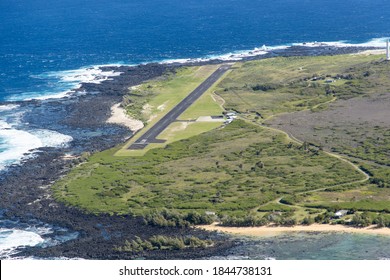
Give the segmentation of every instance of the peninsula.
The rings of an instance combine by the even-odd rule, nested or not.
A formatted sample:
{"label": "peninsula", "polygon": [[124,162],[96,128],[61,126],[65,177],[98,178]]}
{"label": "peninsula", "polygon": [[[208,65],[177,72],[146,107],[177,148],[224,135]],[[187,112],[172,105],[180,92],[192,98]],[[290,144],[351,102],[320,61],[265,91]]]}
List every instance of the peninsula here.
{"label": "peninsula", "polygon": [[[335,231],[360,232],[359,228],[372,226],[364,232],[387,233],[390,221],[389,119],[390,83],[387,79],[390,67],[383,54],[363,53],[367,49],[293,47],[281,53],[277,51],[262,58],[234,62],[199,92],[198,96],[151,137],[152,141],[143,141],[148,132],[226,63],[221,61],[180,65],[147,65],[136,68],[119,67],[115,70],[125,73],[99,85],[85,84],[83,89],[102,92],[101,97],[79,96],[71,115],[66,121],[75,125],[77,117],[96,110],[83,110],[92,104],[95,109],[106,101],[102,123],[111,127],[118,123],[122,126],[120,136],[97,140],[92,149],[59,161],[54,160],[62,155],[52,152],[50,162],[58,168],[45,189],[38,195],[46,198],[38,202],[54,212],[36,211],[33,203],[28,211],[53,222],[83,233],[80,238],[54,247],[26,249],[23,254],[46,255],[66,254],[70,257],[101,258],[196,258],[221,254],[232,245],[228,236],[205,230],[215,230],[215,222],[228,231],[245,234],[256,232],[263,234],[293,231]],[[129,81],[124,77],[138,77],[145,70],[148,77]],[[130,136],[128,129],[135,124],[139,132]],[[137,123],[125,121],[124,112],[132,119],[142,121]],[[32,193],[22,198],[26,202],[38,196]],[[9,178],[4,182],[15,187],[17,180]],[[88,254],[91,240],[99,245]],[[24,214],[22,207],[17,207],[13,214]],[[60,218],[53,216],[57,212],[66,213]],[[15,167],[9,174],[20,171]]]}

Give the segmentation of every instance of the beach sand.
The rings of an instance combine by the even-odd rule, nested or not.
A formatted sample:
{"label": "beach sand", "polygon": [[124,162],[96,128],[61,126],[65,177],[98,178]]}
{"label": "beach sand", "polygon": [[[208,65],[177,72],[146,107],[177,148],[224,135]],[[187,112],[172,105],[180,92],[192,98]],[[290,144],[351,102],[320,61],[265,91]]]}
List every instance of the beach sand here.
{"label": "beach sand", "polygon": [[386,54],[386,50],[384,49],[376,49],[374,50],[369,50],[361,51],[350,55],[375,55]]}
{"label": "beach sand", "polygon": [[123,109],[120,105],[120,103],[116,104],[111,107],[111,116],[107,121],[107,123],[110,123],[122,125],[128,127],[131,131],[135,132],[143,128],[144,126],[142,122],[138,120],[134,119],[133,119],[126,114],[125,109]]}
{"label": "beach sand", "polygon": [[204,229],[210,231],[218,231],[226,233],[235,235],[254,236],[273,236],[286,233],[293,232],[326,232],[349,233],[371,234],[378,235],[386,235],[390,236],[390,228],[377,228],[375,225],[363,228],[358,228],[341,225],[319,224],[313,224],[309,226],[298,225],[293,227],[264,226],[260,227],[225,227],[219,226],[215,223],[211,225],[198,226],[198,228]]}

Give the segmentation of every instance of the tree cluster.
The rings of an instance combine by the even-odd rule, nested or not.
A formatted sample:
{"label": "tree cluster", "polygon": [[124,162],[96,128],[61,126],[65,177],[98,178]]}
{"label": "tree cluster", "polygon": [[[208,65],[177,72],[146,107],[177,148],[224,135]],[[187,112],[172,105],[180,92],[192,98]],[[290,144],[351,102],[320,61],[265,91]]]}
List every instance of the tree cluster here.
{"label": "tree cluster", "polygon": [[153,236],[147,240],[143,240],[137,236],[131,241],[126,240],[124,245],[116,248],[117,251],[124,252],[139,253],[144,251],[161,250],[181,250],[187,248],[205,248],[213,245],[213,242],[210,240],[203,240],[193,236],[189,237],[171,237],[160,235],[156,235],[158,236]]}
{"label": "tree cluster", "polygon": [[156,211],[148,214],[143,217],[145,224],[154,226],[163,227],[176,227],[183,228],[188,227],[192,225],[203,225],[210,224],[214,222],[214,217],[205,213],[201,214],[197,212],[193,211],[185,214],[182,214],[178,212],[173,210],[164,209],[160,212]]}

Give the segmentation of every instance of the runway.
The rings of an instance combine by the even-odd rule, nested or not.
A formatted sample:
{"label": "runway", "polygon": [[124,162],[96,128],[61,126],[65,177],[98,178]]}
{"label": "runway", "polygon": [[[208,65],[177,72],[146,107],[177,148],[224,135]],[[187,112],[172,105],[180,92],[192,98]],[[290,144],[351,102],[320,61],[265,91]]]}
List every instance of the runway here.
{"label": "runway", "polygon": [[155,138],[168,127],[172,122],[176,121],[179,116],[187,109],[215,83],[224,74],[230,69],[230,65],[222,65],[193,91],[170,111],[160,120],[133,143],[128,149],[136,150],[143,149],[150,143],[162,143],[166,141],[157,139]]}

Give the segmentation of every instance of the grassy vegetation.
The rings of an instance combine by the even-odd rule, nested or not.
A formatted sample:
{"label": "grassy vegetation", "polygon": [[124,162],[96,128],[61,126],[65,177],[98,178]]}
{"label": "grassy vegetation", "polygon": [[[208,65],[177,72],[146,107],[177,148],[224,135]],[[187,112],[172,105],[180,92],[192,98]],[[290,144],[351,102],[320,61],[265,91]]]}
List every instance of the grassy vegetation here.
{"label": "grassy vegetation", "polygon": [[250,124],[244,121],[238,120],[223,128],[215,130],[184,140],[172,143],[164,148],[151,150],[141,157],[114,157],[112,150],[92,155],[87,162],[77,167],[65,178],[57,183],[54,188],[56,197],[61,200],[92,212],[129,213],[145,215],[152,209],[167,208],[189,212],[195,210],[200,212],[213,211],[226,214],[243,215],[263,204],[275,199],[279,195],[315,189],[353,181],[361,175],[347,164],[318,151],[314,152],[288,142],[285,136]]}
{"label": "grassy vegetation", "polygon": [[[390,90],[390,81],[388,77],[390,64],[383,60],[383,56],[344,55],[331,57],[303,57],[279,58],[243,63],[242,67],[234,71],[221,83],[218,92],[226,101],[226,107],[246,114],[248,118],[261,122],[268,118],[281,114],[309,110],[313,113],[323,114],[318,118],[306,113],[306,121],[313,125],[315,131],[307,129],[299,133],[300,126],[294,127],[294,113],[279,119],[274,123],[284,122],[282,129],[287,126],[290,118],[290,131],[294,136],[298,132],[299,138],[320,147],[330,148],[334,152],[352,157],[356,164],[370,176],[369,184],[355,184],[328,189],[328,192],[317,192],[304,194],[284,195],[284,201],[294,205],[294,217],[303,216],[302,210],[309,212],[312,206],[321,209],[354,209],[358,211],[368,211],[373,214],[390,208],[390,197],[383,188],[390,188],[390,149],[388,120],[385,106],[376,107],[372,104],[381,104]],[[330,104],[337,100],[348,100],[357,97],[356,101],[341,103],[348,108],[346,119],[343,114],[337,115],[337,111],[331,111]],[[347,194],[352,192],[357,193],[366,188],[372,189],[372,193],[369,197],[356,195],[352,200]],[[275,205],[270,204],[258,208],[267,210],[271,207],[275,207],[275,211],[282,211]],[[338,197],[328,198],[330,193]],[[347,109],[340,106],[340,112]],[[309,214],[313,219],[317,214]]]}
{"label": "grassy vegetation", "polygon": [[[225,107],[244,113],[256,113],[264,119],[277,114],[311,109],[317,105],[331,100],[335,96],[339,98],[347,98],[372,92],[373,87],[389,83],[384,80],[385,72],[381,67],[372,63],[374,57],[364,56],[354,56],[352,60],[350,55],[345,56],[319,57],[290,57],[286,58],[280,57],[244,63],[227,77],[219,86],[218,94],[226,101]],[[371,80],[362,79],[371,75]],[[328,84],[327,80],[334,81]],[[373,83],[373,77],[377,77]],[[316,106],[317,110],[322,108]]]}
{"label": "grassy vegetation", "polygon": [[361,211],[366,211],[379,212],[385,210],[385,212],[390,212],[390,205],[389,201],[390,197],[390,189],[384,188],[379,189],[376,185],[366,185],[359,188],[348,189],[344,190],[330,191],[316,192],[315,194],[311,194],[303,198],[300,204],[310,207],[333,209],[337,208],[342,209],[353,209]]}
{"label": "grassy vegetation", "polygon": [[334,151],[345,154],[365,160],[369,160],[376,163],[390,166],[390,129],[379,127],[381,126],[377,126],[366,129],[359,129],[358,127],[354,127],[347,130],[346,131],[349,135],[350,138],[357,139],[359,146],[351,146],[344,142],[340,141],[339,145],[333,149]]}
{"label": "grassy vegetation", "polygon": [[[216,128],[221,125],[216,123],[208,124],[191,124],[191,127],[183,127],[183,124],[173,124],[163,133],[158,138],[168,141],[163,144],[150,144],[143,150],[132,151],[126,148],[133,143],[181,101],[219,67],[219,65],[208,65],[198,67],[187,67],[181,68],[175,73],[169,73],[158,79],[143,84],[131,89],[129,95],[124,97],[123,103],[129,115],[144,122],[145,127],[129,140],[124,147],[117,152],[116,156],[140,156],[145,154],[148,150],[160,147],[164,147],[166,143],[170,143],[188,137]],[[199,116],[221,115],[223,110],[221,106],[212,97],[213,86],[187,110],[178,118],[181,120],[196,120]]]}
{"label": "grassy vegetation", "polygon": [[160,134],[160,139],[167,139],[167,142],[164,144],[167,144],[192,137],[217,128],[221,126],[222,122],[175,122],[170,125],[164,132]]}
{"label": "grassy vegetation", "polygon": [[180,116],[179,117],[180,120],[195,120],[199,117],[204,116],[217,116],[221,115],[224,110],[215,100],[212,94],[211,93],[212,89],[211,89],[195,102]]}
{"label": "grassy vegetation", "polygon": [[188,67],[179,68],[175,73],[168,73],[164,76],[154,80],[145,83],[131,89],[129,94],[125,96],[123,102],[127,110],[128,114],[136,118],[144,120],[144,123],[153,124],[168,112],[192,91],[203,81],[217,69],[219,65],[212,65],[210,66]]}
{"label": "grassy vegetation", "polygon": [[260,212],[293,212],[295,209],[293,207],[278,203],[268,203],[257,208],[257,211]]}
{"label": "grassy vegetation", "polygon": [[[215,213],[224,226],[257,226],[271,223],[288,226],[300,223],[304,224],[338,222],[361,226],[368,222],[386,226],[390,225],[390,211],[389,130],[383,127],[368,127],[363,123],[356,126],[348,126],[346,121],[331,125],[332,136],[321,134],[323,124],[318,124],[314,133],[304,132],[311,139],[301,144],[296,143],[280,132],[259,126],[265,119],[281,114],[306,110],[314,114],[327,112],[335,100],[365,97],[390,90],[389,66],[376,56],[349,56],[276,58],[240,63],[224,76],[219,84],[206,93],[158,137],[167,140],[166,144],[154,144],[144,151],[127,151],[126,147],[140,135],[142,131],[124,146],[89,156],[67,176],[55,184],[54,193],[57,199],[94,213],[113,213],[142,215],[148,225],[183,227],[200,221],[209,223],[214,220],[204,213]],[[186,68],[160,79],[142,85],[130,94],[128,111],[136,117],[148,122],[144,132],[215,70],[218,66],[203,66]],[[192,121],[201,116],[220,115],[223,110],[219,96],[225,100],[224,109],[240,112],[242,116],[254,123],[240,119],[224,127],[220,123]],[[365,177],[348,163],[322,151],[328,142],[334,145],[332,151],[351,156],[351,160],[370,176],[370,180],[363,182]],[[340,209],[347,209],[351,212],[340,220],[334,220],[334,212]],[[128,245],[128,251],[138,250],[147,241],[141,240],[139,244]],[[118,157],[113,155],[132,155],[132,157]],[[346,135],[355,141],[344,140]],[[212,95],[213,90],[217,91],[218,97]]]}

